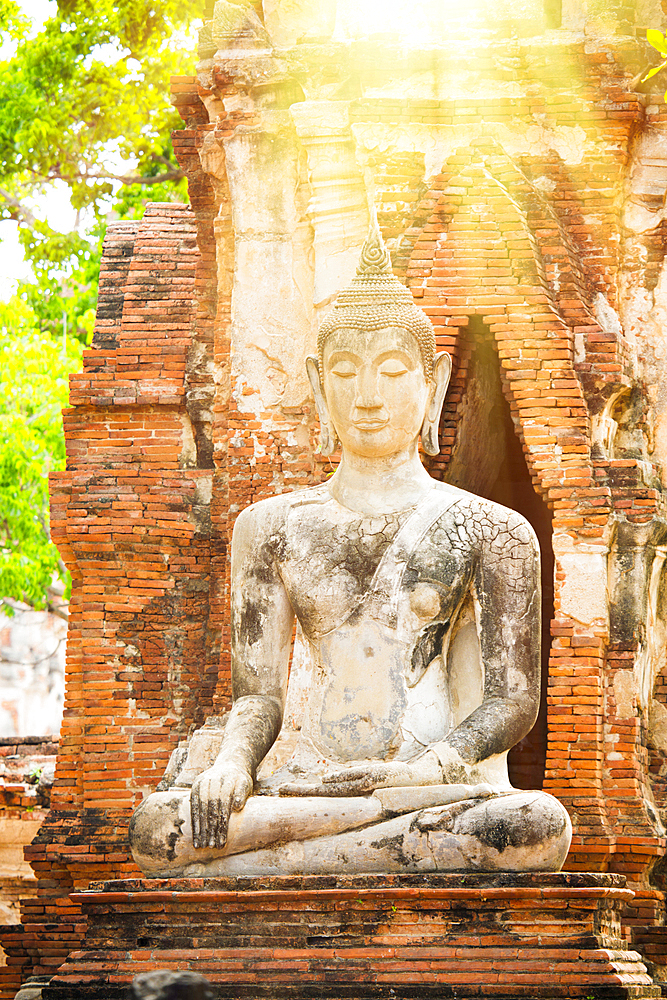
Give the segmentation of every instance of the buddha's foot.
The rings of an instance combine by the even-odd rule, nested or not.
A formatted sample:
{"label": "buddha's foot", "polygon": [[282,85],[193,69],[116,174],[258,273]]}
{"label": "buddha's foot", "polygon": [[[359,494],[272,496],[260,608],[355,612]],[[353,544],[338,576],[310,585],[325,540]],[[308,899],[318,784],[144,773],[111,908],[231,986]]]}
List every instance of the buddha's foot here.
{"label": "buddha's foot", "polygon": [[[357,873],[390,873],[432,871],[558,871],[563,865],[573,833],[567,812],[557,799],[541,791],[516,791],[414,810],[390,819],[383,819],[382,804],[372,796],[353,798],[276,798],[252,796],[241,813],[231,816],[229,848],[193,848],[190,818],[189,789],[174,788],[149,796],[135,813],[130,830],[130,841],[135,859],[145,875],[153,877]],[[255,848],[259,831],[270,846]]]}

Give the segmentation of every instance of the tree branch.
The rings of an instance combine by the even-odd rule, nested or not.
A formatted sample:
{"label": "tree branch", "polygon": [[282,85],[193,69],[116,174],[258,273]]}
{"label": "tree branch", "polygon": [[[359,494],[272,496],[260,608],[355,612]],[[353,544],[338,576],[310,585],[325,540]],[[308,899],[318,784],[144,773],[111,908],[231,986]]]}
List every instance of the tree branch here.
{"label": "tree branch", "polygon": [[175,181],[183,179],[186,175],[179,167],[153,176],[116,174],[101,170],[97,172],[89,171],[64,174],[56,170],[50,170],[47,175],[41,175],[33,172],[45,182],[59,180],[69,183],[75,180],[93,181],[106,180],[116,180],[127,186],[136,184],[151,185],[168,181]]}
{"label": "tree branch", "polygon": [[35,226],[36,219],[32,212],[18,199],[5,190],[0,187],[0,198],[4,203],[11,219],[18,222],[23,222],[32,228]]}
{"label": "tree branch", "polygon": [[68,606],[67,602],[57,604],[47,598],[45,609],[37,609],[32,603],[27,601],[19,602],[9,598],[0,598],[0,605],[4,605],[14,611],[46,610],[65,621],[69,621]]}
{"label": "tree branch", "polygon": [[67,609],[67,604],[61,605],[56,605],[49,601],[47,603],[47,610],[64,621],[68,621],[69,617]]}
{"label": "tree branch", "polygon": [[179,168],[153,176],[127,175],[103,175],[108,179],[114,179],[120,181],[127,186],[137,184],[150,185],[167,181],[174,181],[182,179],[187,175]]}

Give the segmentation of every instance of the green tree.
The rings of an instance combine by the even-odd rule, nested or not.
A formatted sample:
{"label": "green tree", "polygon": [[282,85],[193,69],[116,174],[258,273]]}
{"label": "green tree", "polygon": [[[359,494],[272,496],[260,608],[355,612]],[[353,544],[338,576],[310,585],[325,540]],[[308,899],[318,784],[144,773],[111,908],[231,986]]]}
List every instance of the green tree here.
{"label": "green tree", "polygon": [[21,602],[37,609],[47,608],[65,618],[64,602],[68,597],[69,575],[50,539],[48,516],[49,503],[48,473],[65,467],[65,450],[60,409],[67,405],[69,374],[81,368],[82,344],[73,338],[57,340],[36,328],[36,318],[31,309],[15,297],[8,304],[0,304],[0,593],[6,612],[12,613],[14,602]]}
{"label": "green tree", "polygon": [[[16,602],[52,610],[64,617],[70,578],[48,533],[48,472],[64,467],[65,451],[60,410],[68,400],[68,375],[80,368],[82,345],[92,337],[101,249],[110,208],[114,217],[140,217],[146,200],[187,200],[186,183],[171,151],[170,132],[183,124],[169,102],[169,75],[192,71],[194,43],[185,34],[201,14],[201,0],[58,0],[58,11],[36,35],[17,0],[0,0],[0,41],[14,43],[14,55],[0,64],[0,219],[17,221],[19,236],[32,269],[32,279],[20,283],[18,296],[0,307],[0,600],[10,612]],[[59,233],[50,227],[40,206],[48,205],[48,193],[65,185],[78,218],[73,232]]]}
{"label": "green tree", "polygon": [[[191,71],[194,61],[192,40],[184,34],[201,16],[202,0],[83,0],[58,0],[58,13],[32,38],[28,23],[15,0],[0,0],[0,38],[13,40],[17,49],[12,58],[0,63],[0,218],[18,221],[21,241],[34,276],[19,289],[35,312],[41,329],[59,333],[65,315],[70,333],[85,341],[90,339],[100,252],[106,217],[115,198],[117,214],[121,216],[147,200],[187,200],[184,177],[174,158],[169,133],[183,124],[169,102],[169,75]],[[54,184],[68,186],[72,205],[79,215],[95,219],[90,231],[55,232],[36,209]]]}

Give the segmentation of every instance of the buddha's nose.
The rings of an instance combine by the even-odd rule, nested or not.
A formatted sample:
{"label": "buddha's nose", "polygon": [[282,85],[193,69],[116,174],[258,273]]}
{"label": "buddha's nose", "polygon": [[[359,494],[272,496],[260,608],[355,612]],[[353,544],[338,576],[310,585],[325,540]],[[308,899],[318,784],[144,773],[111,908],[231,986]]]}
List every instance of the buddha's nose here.
{"label": "buddha's nose", "polygon": [[355,402],[357,407],[363,409],[374,409],[383,406],[383,401],[378,392],[377,375],[375,372],[362,368],[357,377],[357,397]]}

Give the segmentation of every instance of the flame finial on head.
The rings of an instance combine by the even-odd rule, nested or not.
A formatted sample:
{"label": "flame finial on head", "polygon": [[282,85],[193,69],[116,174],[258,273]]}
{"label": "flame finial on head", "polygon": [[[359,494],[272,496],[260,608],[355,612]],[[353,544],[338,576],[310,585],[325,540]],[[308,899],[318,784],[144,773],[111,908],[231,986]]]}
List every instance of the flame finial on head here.
{"label": "flame finial on head", "polygon": [[357,270],[357,275],[392,274],[391,260],[389,252],[384,244],[375,213],[373,213],[369,232],[363,245]]}
{"label": "flame finial on head", "polygon": [[392,272],[390,255],[383,240],[373,211],[369,232],[362,249],[356,274],[349,286],[339,292],[334,306],[320,326],[318,337],[318,355],[320,378],[323,373],[323,351],[326,340],[336,330],[366,331],[383,329],[389,327],[400,327],[413,334],[419,346],[426,377],[432,378],[435,349],[435,337],[433,327],[428,317],[415,303],[411,293]]}

